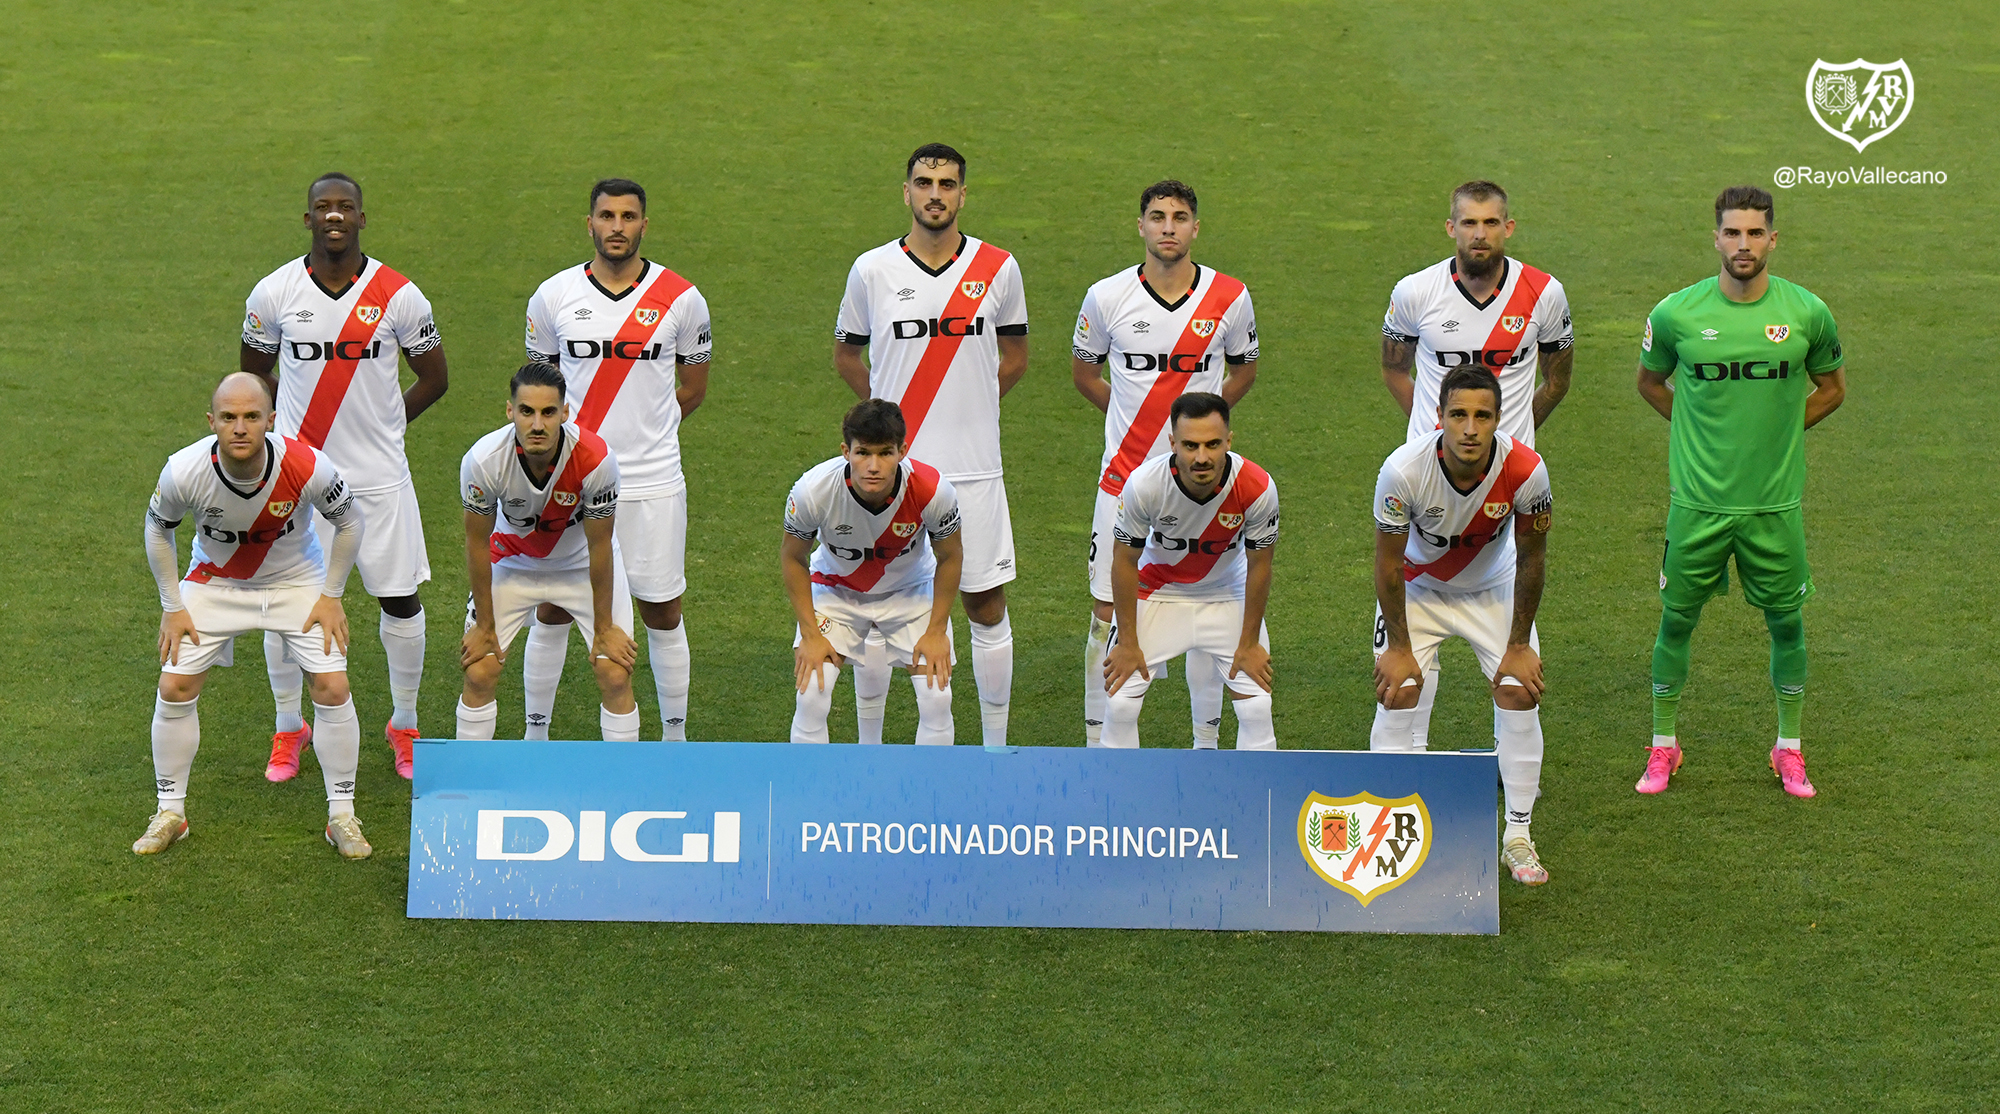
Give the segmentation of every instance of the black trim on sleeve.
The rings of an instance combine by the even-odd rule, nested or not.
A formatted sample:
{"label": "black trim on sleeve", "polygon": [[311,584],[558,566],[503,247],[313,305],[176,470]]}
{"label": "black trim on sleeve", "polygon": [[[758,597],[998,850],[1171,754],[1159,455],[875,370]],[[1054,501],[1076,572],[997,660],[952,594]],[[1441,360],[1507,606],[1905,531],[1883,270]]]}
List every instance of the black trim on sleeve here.
{"label": "black trim on sleeve", "polygon": [[691,354],[676,356],[676,362],[683,366],[700,365],[709,363],[712,357],[712,352],[699,352]]}
{"label": "black trim on sleeve", "polygon": [[1255,356],[1251,354],[1231,355],[1225,353],[1225,364],[1230,365],[1240,365],[1254,361]]}
{"label": "black trim on sleeve", "polygon": [[788,524],[783,526],[785,533],[800,540],[808,543],[812,543],[818,541],[816,532],[804,532],[794,529]]}
{"label": "black trim on sleeve", "polygon": [[280,346],[275,344],[267,345],[261,341],[244,337],[241,342],[246,346],[267,355],[278,355],[280,351]]}
{"label": "black trim on sleeve", "polygon": [[1107,362],[1109,353],[1096,353],[1073,345],[1072,350],[1074,358],[1083,362],[1101,365]]}
{"label": "black trim on sleeve", "polygon": [[834,334],[836,342],[856,347],[867,347],[870,342],[870,335],[849,333],[836,329]]}
{"label": "black trim on sleeve", "polygon": [[1394,331],[1385,325],[1382,330],[1384,337],[1402,343],[1408,343],[1413,344],[1418,342],[1418,337],[1402,334]]}
{"label": "black trim on sleeve", "polygon": [[1540,353],[1549,353],[1567,350],[1573,347],[1573,338],[1567,337],[1554,341],[1538,341],[1537,348]]}
{"label": "black trim on sleeve", "polygon": [[1028,324],[1022,323],[1015,325],[1000,325],[995,328],[995,334],[999,336],[1023,336],[1028,334],[1029,330]]}

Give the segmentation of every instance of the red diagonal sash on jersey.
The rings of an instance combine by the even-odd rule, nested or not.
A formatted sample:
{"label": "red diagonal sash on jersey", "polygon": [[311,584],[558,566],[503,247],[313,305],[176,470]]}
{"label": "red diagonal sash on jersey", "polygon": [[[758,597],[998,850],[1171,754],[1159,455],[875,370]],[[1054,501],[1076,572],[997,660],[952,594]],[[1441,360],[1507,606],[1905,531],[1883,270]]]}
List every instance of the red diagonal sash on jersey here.
{"label": "red diagonal sash on jersey", "polygon": [[[1153,592],[1168,584],[1189,584],[1201,581],[1227,551],[1227,544],[1237,536],[1245,525],[1241,518],[1249,506],[1266,491],[1271,483],[1267,472],[1245,460],[1228,493],[1224,495],[1215,516],[1180,561],[1170,565],[1149,564],[1139,567],[1139,598],[1149,598]],[[1223,527],[1220,521],[1225,514],[1239,516],[1235,527]]]}
{"label": "red diagonal sash on jersey", "polygon": [[[1404,572],[1406,583],[1426,574],[1441,582],[1448,582],[1465,568],[1484,551],[1485,547],[1499,538],[1499,531],[1509,528],[1506,515],[1496,522],[1486,514],[1482,505],[1481,513],[1467,529],[1481,523],[1493,525],[1493,533],[1473,542],[1463,543],[1446,551],[1444,555],[1431,563],[1418,565],[1406,562]],[[1483,498],[1482,503],[1488,505],[1505,501],[1511,507],[1516,491],[1532,474],[1539,457],[1516,443],[1500,466],[1502,473]]]}
{"label": "red diagonal sash on jersey", "polygon": [[[935,493],[935,482],[927,482],[913,468],[891,522],[874,543],[867,558],[851,573],[843,576],[815,572],[810,575],[813,583],[840,587],[863,592],[870,591],[882,578],[894,558],[885,555],[891,552],[901,555],[901,549],[893,547],[914,537],[917,530],[922,529],[922,513]],[[899,525],[911,528],[908,534],[898,534],[895,528]]]}
{"label": "red diagonal sash on jersey", "polygon": [[[640,298],[612,341],[608,342],[576,418],[579,427],[593,432],[597,430],[642,350],[666,320],[672,305],[693,285],[676,273],[662,266],[659,275]],[[649,323],[642,323],[642,315],[657,311],[657,316]]]}
{"label": "red diagonal sash on jersey", "polygon": [[[1509,361],[1518,349],[1520,339],[1524,337],[1535,307],[1550,278],[1548,274],[1532,267],[1516,262],[1521,271],[1517,282],[1482,350],[1488,352],[1504,348]],[[1509,331],[1503,323],[1510,317],[1519,317],[1522,323],[1521,329]],[[1488,365],[1489,369],[1498,372],[1499,368]]]}
{"label": "red diagonal sash on jersey", "polygon": [[[548,500],[533,532],[525,536],[496,531],[489,538],[490,562],[496,563],[505,557],[519,555],[537,558],[546,558],[571,524],[571,519],[582,504],[582,484],[584,479],[602,460],[601,454],[590,451],[586,442],[579,441],[573,448],[564,468],[552,481]],[[566,507],[555,498],[562,492],[575,497]]]}
{"label": "red diagonal sash on jersey", "polygon": [[[205,560],[192,569],[185,579],[205,585],[214,577],[244,581],[255,575],[268,555],[270,548],[283,534],[280,527],[299,510],[298,503],[302,490],[314,472],[315,462],[311,449],[299,440],[283,438],[284,450],[276,480],[264,495],[265,501],[252,525],[239,536],[267,540],[240,541],[230,558],[219,566]],[[273,514],[274,503],[286,507],[283,515]]]}
{"label": "red diagonal sash on jersey", "polygon": [[[941,323],[959,318],[969,325],[975,318],[986,294],[990,292],[994,276],[1009,256],[1007,251],[983,242],[967,267],[939,317],[940,334],[930,339],[898,404],[905,418],[908,442],[913,444],[964,338],[963,334],[945,334]],[[964,287],[977,283],[978,295],[968,295]]]}
{"label": "red diagonal sash on jersey", "polygon": [[1220,331],[1220,319],[1244,288],[1241,282],[1218,272],[1212,272],[1211,285],[1174,347],[1168,368],[1162,370],[1147,394],[1100,481],[1100,489],[1114,496],[1121,493],[1127,477],[1146,459],[1169,415],[1174,400],[1183,393],[1190,373],[1172,371],[1173,364],[1184,356],[1198,358],[1206,351],[1215,333],[1204,336],[1195,333],[1195,323],[1204,320],[1215,321],[1215,331]]}
{"label": "red diagonal sash on jersey", "polygon": [[[351,383],[361,356],[350,358],[341,355],[352,345],[366,346],[387,314],[389,301],[409,280],[387,266],[378,263],[377,270],[362,290],[337,339],[328,349],[326,361],[300,426],[298,437],[314,448],[322,448]],[[373,320],[364,320],[364,311],[374,310]]]}

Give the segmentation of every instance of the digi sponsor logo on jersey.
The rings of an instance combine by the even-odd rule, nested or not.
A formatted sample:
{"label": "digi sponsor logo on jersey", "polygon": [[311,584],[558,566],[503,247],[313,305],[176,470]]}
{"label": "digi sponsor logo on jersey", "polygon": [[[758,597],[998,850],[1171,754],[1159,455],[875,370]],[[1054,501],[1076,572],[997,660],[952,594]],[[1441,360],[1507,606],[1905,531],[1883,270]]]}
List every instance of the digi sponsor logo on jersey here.
{"label": "digi sponsor logo on jersey", "polygon": [[573,359],[582,360],[602,358],[634,361],[657,360],[663,351],[663,345],[658,342],[649,343],[643,340],[614,338],[603,342],[573,339],[565,341],[565,353]]}
{"label": "digi sponsor logo on jersey", "polygon": [[1527,359],[1534,351],[1533,346],[1521,346],[1518,350],[1513,348],[1466,351],[1439,350],[1436,354],[1440,367],[1446,369],[1466,365],[1483,365],[1490,368],[1513,367]]}
{"label": "digi sponsor logo on jersey", "polygon": [[[857,547],[843,546],[827,541],[823,537],[820,542],[835,557],[844,561],[857,561],[878,560],[890,562],[910,552],[914,547],[914,543],[901,546],[871,546]],[[896,531],[902,524],[897,524],[892,527],[892,532]],[[914,524],[912,524],[911,534],[915,533]]]}
{"label": "digi sponsor logo on jersey", "polygon": [[1169,372],[1192,375],[1207,371],[1212,364],[1213,356],[1209,354],[1196,355],[1191,353],[1149,353],[1125,352],[1124,357],[1126,369],[1139,372],[1154,371]]}
{"label": "digi sponsor logo on jersey", "polygon": [[891,333],[897,339],[927,339],[941,336],[954,337],[984,336],[984,316],[971,317],[949,316],[942,318],[916,319],[905,319],[892,322]]}
{"label": "digi sponsor logo on jersey", "polygon": [[1417,873],[1427,857],[1433,831],[1427,808],[1419,794],[1388,800],[1367,792],[1335,799],[1315,792],[1308,795],[1300,811],[1297,831],[1301,853],[1316,874],[1327,883],[1355,897],[1364,907],[1375,897],[1402,884]]}
{"label": "digi sponsor logo on jersey", "polygon": [[1767,361],[1702,362],[1687,365],[1689,373],[1694,380],[1707,382],[1746,380],[1783,380],[1789,377],[1789,361],[1781,360],[1775,365]]}
{"label": "digi sponsor logo on jersey", "polygon": [[287,517],[280,526],[264,530],[235,530],[204,523],[198,528],[201,535],[218,543],[227,545],[240,544],[259,545],[272,544],[294,532],[298,519]]}
{"label": "digi sponsor logo on jersey", "polygon": [[[1207,556],[1220,556],[1237,548],[1238,540],[1235,536],[1227,539],[1179,538],[1167,536],[1157,530],[1152,533],[1152,542],[1167,552],[1197,552]],[[1240,516],[1218,516],[1218,520],[1224,517],[1235,517],[1240,521]]]}
{"label": "digi sponsor logo on jersey", "polygon": [[[574,823],[563,811],[527,809],[480,809],[477,814],[475,847],[478,860],[523,861],[553,861],[566,857],[574,847],[578,862],[605,862],[608,830],[610,850],[625,861],[643,863],[734,863],[740,861],[741,812],[714,812],[711,832],[682,832],[679,853],[647,851],[642,845],[641,831],[652,822],[684,820],[686,811],[628,811],[607,826],[608,811],[580,810]],[[658,846],[667,834],[661,830],[650,842]]]}
{"label": "digi sponsor logo on jersey", "polygon": [[360,340],[350,339],[324,342],[289,340],[285,342],[289,345],[294,359],[301,362],[338,359],[347,360],[376,359],[382,354],[381,340]]}

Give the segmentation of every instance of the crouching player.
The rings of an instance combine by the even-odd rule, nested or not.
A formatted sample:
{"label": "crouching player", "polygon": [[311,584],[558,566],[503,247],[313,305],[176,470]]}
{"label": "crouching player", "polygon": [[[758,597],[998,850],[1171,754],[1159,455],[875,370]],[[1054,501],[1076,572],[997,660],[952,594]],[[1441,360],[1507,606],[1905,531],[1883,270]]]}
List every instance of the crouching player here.
{"label": "crouching player", "polygon": [[1377,705],[1370,750],[1411,751],[1420,688],[1443,640],[1457,635],[1471,645],[1489,682],[1495,708],[1494,732],[1507,813],[1501,856],[1516,881],[1535,886],[1548,880],[1528,832],[1545,748],[1537,705],[1544,689],[1535,620],[1544,585],[1546,541],[1553,506],[1546,465],[1532,449],[1499,430],[1501,388],[1491,370],[1462,364],[1447,373],[1439,390],[1439,433],[1407,443],[1389,455],[1380,471],[1375,496],[1376,537],[1374,575],[1378,604],[1374,640]]}
{"label": "crouching player", "polygon": [[798,692],[791,742],[828,743],[827,719],[841,664],[859,657],[872,630],[886,640],[889,663],[909,671],[919,713],[917,744],[951,745],[954,741],[950,679],[953,649],[949,608],[958,591],[963,559],[959,509],[954,488],[935,468],[907,458],[907,424],[897,403],[874,398],[855,405],[842,420],[842,454],[808,470],[792,488],[786,510],[780,560],[786,591],[799,624],[795,644],[795,682]]}
{"label": "crouching player", "polygon": [[[214,434],[170,456],[149,506],[145,532],[146,550],[163,609],[159,642],[162,670],[151,731],[159,808],[132,849],[136,854],[158,854],[188,834],[187,787],[201,735],[196,705],[208,671],[237,635],[266,630],[278,632],[288,652],[308,674],[320,732],[315,741],[329,802],[326,838],[345,858],[362,859],[373,853],[353,810],[360,731],[346,676],[348,629],[340,598],[360,544],[363,524],[347,487],[327,456],[307,443],[273,435],[273,398],[264,380],[240,372],[224,378],[212,397],[208,422]],[[187,577],[176,577],[175,530],[189,514],[198,516]],[[333,525],[331,554],[323,553],[317,534],[306,526],[311,507]]]}
{"label": "crouching player", "polygon": [[[1138,748],[1137,724],[1154,669],[1194,649],[1230,663],[1223,678],[1238,719],[1237,749],[1276,750],[1271,697],[1272,675],[1264,617],[1270,589],[1273,550],[1279,535],[1279,504],[1274,482],[1262,468],[1230,450],[1229,404],[1216,393],[1190,392],[1176,397],[1170,412],[1171,453],[1146,460],[1126,480],[1115,525],[1112,563],[1113,627],[1104,667],[1108,698],[1103,747]],[[1190,675],[1190,689],[1208,680]]]}
{"label": "crouching player", "polygon": [[637,741],[640,722],[630,684],[637,651],[632,638],[632,601],[613,542],[619,473],[616,460],[600,436],[570,423],[563,374],[546,364],[528,363],[510,379],[509,423],[481,438],[463,457],[461,472],[470,596],[460,661],[466,677],[457,712],[458,739],[492,739],[498,712],[495,694],[507,647],[540,604],[554,604],[581,621],[602,697],[600,724],[605,741]]}

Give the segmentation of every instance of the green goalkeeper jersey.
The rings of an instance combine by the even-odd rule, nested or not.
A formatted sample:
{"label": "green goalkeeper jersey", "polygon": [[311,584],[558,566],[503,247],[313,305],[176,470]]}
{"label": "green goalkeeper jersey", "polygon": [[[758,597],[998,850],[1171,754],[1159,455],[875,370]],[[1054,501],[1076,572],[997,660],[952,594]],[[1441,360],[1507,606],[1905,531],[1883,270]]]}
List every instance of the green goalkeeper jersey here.
{"label": "green goalkeeper jersey", "polygon": [[1842,367],[1842,351],[1831,312],[1816,294],[1773,275],[1764,296],[1755,302],[1735,303],[1724,296],[1713,276],[1664,298],[1648,315],[1640,361],[1646,369],[1670,378],[1674,391],[1669,453],[1670,496],[1672,503],[1698,510],[1731,514],[1768,513],[1799,506],[1805,483],[1804,422],[1806,399],[1814,387],[1809,377]]}

